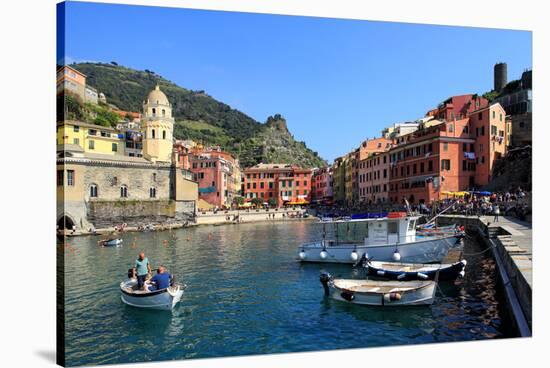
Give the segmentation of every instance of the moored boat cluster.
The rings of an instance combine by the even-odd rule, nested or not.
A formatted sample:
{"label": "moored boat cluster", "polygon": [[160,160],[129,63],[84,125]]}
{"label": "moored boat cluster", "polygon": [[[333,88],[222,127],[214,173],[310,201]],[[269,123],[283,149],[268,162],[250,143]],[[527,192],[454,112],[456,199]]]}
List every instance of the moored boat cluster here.
{"label": "moored boat cluster", "polygon": [[[325,290],[326,295],[343,302],[366,305],[385,306],[428,305],[433,303],[438,282],[454,280],[465,275],[466,260],[446,264],[442,262],[450,250],[461,246],[465,235],[464,228],[457,225],[438,227],[430,223],[416,226],[420,217],[403,212],[393,212],[382,215],[335,219],[321,219],[323,234],[321,241],[300,245],[298,257],[301,262],[333,263],[344,263],[362,267],[366,272],[368,278],[363,280],[355,279],[338,279],[325,272],[321,273],[320,280]],[[350,232],[356,234],[358,230],[362,232],[362,240],[349,239]],[[327,227],[332,227],[333,238],[327,238]],[[342,231],[341,226],[345,227],[343,236],[339,235]]]}

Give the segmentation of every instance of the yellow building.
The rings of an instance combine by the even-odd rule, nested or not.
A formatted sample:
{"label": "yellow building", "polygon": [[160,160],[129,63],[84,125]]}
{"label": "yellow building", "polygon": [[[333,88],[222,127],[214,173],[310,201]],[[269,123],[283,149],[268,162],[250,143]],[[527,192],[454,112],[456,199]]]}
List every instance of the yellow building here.
{"label": "yellow building", "polygon": [[170,162],[172,158],[173,142],[173,134],[174,120],[172,116],[172,108],[167,97],[160,89],[158,85],[149,94],[147,98],[143,103],[143,109],[142,128],[144,133],[143,146],[143,156],[147,159],[153,162]]}
{"label": "yellow building", "polygon": [[198,201],[198,185],[190,171],[179,168],[177,152],[173,152],[172,140],[173,126],[171,106],[166,97],[157,86],[148,96],[144,104],[144,137],[143,157],[130,157],[124,155],[125,137],[114,129],[87,123],[74,121],[65,121],[57,124],[57,224],[59,229],[66,228],[86,232],[96,228],[110,228],[117,224],[126,223],[130,226],[137,226],[152,223],[178,222],[183,223],[194,220]]}
{"label": "yellow building", "polygon": [[125,142],[122,136],[119,135],[115,129],[88,123],[76,121],[64,121],[57,124],[57,145],[62,146],[72,145],[79,146],[85,153],[96,153],[110,155],[124,155],[124,146]]}

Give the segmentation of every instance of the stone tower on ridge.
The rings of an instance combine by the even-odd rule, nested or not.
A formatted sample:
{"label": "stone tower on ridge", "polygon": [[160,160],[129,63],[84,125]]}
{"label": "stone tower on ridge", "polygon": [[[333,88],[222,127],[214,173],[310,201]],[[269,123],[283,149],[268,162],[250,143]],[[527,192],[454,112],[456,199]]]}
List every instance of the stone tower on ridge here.
{"label": "stone tower on ridge", "polygon": [[172,157],[173,137],[174,120],[172,116],[172,107],[166,95],[160,89],[158,85],[148,95],[147,99],[143,103],[143,110],[142,127],[144,135],[143,142],[143,157],[153,162],[171,162]]}

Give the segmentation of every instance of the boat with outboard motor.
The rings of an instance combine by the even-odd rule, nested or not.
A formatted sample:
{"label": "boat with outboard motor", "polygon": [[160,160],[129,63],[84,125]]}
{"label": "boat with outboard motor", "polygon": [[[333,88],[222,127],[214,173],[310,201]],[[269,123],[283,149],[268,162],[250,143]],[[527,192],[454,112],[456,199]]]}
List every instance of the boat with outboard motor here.
{"label": "boat with outboard motor", "polygon": [[121,297],[122,302],[130,306],[140,308],[162,310],[172,310],[176,304],[180,301],[186,288],[186,284],[181,284],[174,282],[167,288],[158,290],[148,291],[149,286],[151,286],[151,282],[149,280],[145,281],[146,290],[142,290],[138,289],[136,277],[131,277],[131,270],[129,270],[129,279],[120,283]]}
{"label": "boat with outboard motor", "polygon": [[325,295],[339,301],[355,304],[375,306],[408,306],[429,305],[433,303],[435,296],[437,281],[381,281],[350,279],[334,279],[329,273],[322,273],[320,277],[321,282],[325,291]]}
{"label": "boat with outboard motor", "polygon": [[[367,218],[322,219],[323,231],[322,240],[311,243],[299,245],[298,259],[303,262],[340,263],[355,263],[363,256],[376,261],[392,261],[397,262],[401,261],[413,263],[429,263],[440,262],[447,254],[449,250],[460,243],[460,236],[454,233],[446,234],[416,234],[416,224],[420,216],[409,215],[404,212],[392,212]],[[365,233],[362,240],[351,240],[346,236],[352,233],[357,234],[357,228]],[[333,229],[334,239],[327,239],[327,229],[331,225]],[[347,226],[343,240],[339,234],[341,225]]]}

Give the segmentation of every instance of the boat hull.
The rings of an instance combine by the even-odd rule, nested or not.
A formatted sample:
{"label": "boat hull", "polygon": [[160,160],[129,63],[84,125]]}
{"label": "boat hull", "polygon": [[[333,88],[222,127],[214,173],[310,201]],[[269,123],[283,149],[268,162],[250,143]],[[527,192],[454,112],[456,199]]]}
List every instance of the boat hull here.
{"label": "boat hull", "polygon": [[157,291],[141,293],[129,293],[127,290],[128,287],[133,287],[136,283],[135,279],[130,281],[122,282],[120,286],[121,290],[121,298],[122,302],[132,307],[159,310],[172,310],[181,299],[183,295],[184,291],[183,287],[179,286]]}
{"label": "boat hull", "polygon": [[[339,283],[345,283],[350,281],[355,282],[359,280],[335,280],[331,280],[328,284],[330,298],[345,303],[372,306],[376,306],[393,307],[430,305],[434,303],[435,290],[437,283],[433,281],[413,281],[405,282],[389,281],[383,282],[385,291],[361,292],[348,288],[338,286]],[[362,281],[371,286],[372,290],[376,290],[379,283],[366,280]],[[404,288],[411,288],[408,290],[401,290]],[[393,291],[386,289],[393,289]]]}
{"label": "boat hull", "polygon": [[122,245],[123,240],[121,239],[110,239],[112,240],[108,240],[101,242],[102,246],[107,247],[121,247]]}
{"label": "boat hull", "polygon": [[[323,247],[321,242],[302,246],[299,250],[299,259],[303,262],[336,263],[345,263],[354,264],[366,253],[367,258],[377,261],[394,261],[393,257],[396,250],[399,252],[401,261],[409,263],[431,263],[440,262],[447,254],[449,250],[457,244],[459,240],[454,236],[446,236],[448,237],[426,238],[413,242],[393,244],[375,245],[369,245],[345,243]],[[326,251],[326,257],[322,258],[321,251]],[[357,252],[357,257],[352,256],[353,251]]]}
{"label": "boat hull", "polygon": [[382,278],[390,280],[404,281],[419,280],[435,280],[436,278],[440,281],[452,281],[464,276],[464,269],[467,262],[464,260],[450,264],[417,264],[397,263],[385,264],[382,262],[368,262],[365,266],[368,275]]}

